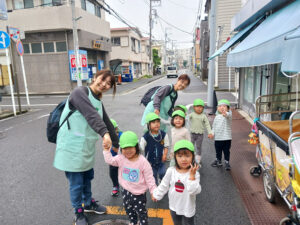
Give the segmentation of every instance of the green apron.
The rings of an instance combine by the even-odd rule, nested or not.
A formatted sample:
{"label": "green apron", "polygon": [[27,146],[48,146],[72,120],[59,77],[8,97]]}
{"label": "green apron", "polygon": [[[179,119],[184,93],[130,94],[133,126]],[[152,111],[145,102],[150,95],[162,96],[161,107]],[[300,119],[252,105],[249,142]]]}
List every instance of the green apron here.
{"label": "green apron", "polygon": [[[173,97],[174,97],[178,94],[174,91],[172,91],[172,93],[164,98],[161,103],[160,108],[160,118],[165,119],[163,120],[168,120],[169,117],[168,112],[172,106],[172,103],[170,95]],[[141,125],[144,126],[145,126],[146,122],[146,115],[151,112],[154,112],[153,99],[155,95],[158,90],[152,95],[151,100],[147,105],[144,111],[144,113],[141,121]],[[161,125],[160,129],[166,132],[167,132],[167,125],[161,123]]]}
{"label": "green apron", "polygon": [[[95,146],[96,142],[99,138],[99,134],[94,131],[89,125],[86,120],[80,112],[77,109],[69,118],[70,129],[69,129],[66,121],[59,130],[57,137],[56,150],[54,160],[54,167],[58,169],[63,171],[74,172],[80,172],[87,171],[94,167],[95,159]],[[95,108],[98,112],[101,118],[103,118],[102,103],[99,99],[94,98],[89,87],[88,87],[89,93],[88,97],[91,103]],[[60,118],[60,124],[70,111],[69,106],[69,100],[68,100]]]}

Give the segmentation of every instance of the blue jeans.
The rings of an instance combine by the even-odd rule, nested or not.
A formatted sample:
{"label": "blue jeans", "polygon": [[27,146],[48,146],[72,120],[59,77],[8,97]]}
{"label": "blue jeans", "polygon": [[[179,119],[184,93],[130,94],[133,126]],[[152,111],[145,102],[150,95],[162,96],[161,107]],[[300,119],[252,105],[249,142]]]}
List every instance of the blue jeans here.
{"label": "blue jeans", "polygon": [[94,177],[94,172],[93,168],[89,170],[84,172],[67,172],[66,170],[65,174],[69,182],[70,199],[72,204],[72,207],[76,210],[82,207],[83,202],[85,206],[89,206],[91,202],[92,198],[91,185],[91,181]]}
{"label": "blue jeans", "polygon": [[158,185],[158,175],[160,179],[161,179],[161,181],[164,176],[166,172],[165,164],[164,163],[160,163],[157,167],[156,165],[154,166],[155,165],[152,166],[153,174],[153,175],[155,179],[156,185]]}

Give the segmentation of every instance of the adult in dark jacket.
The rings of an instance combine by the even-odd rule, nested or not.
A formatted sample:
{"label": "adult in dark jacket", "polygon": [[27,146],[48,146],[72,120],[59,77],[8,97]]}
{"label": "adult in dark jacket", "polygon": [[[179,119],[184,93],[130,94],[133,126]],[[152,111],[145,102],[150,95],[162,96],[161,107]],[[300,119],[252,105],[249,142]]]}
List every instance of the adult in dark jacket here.
{"label": "adult in dark jacket", "polygon": [[113,145],[114,148],[119,148],[119,141],[114,128],[105,110],[101,100],[102,94],[112,87],[114,95],[116,91],[116,85],[115,78],[110,70],[101,70],[96,73],[92,84],[88,87],[78,87],[73,90],[70,95],[62,114],[60,124],[66,116],[72,110],[76,110],[69,118],[69,128],[67,122],[62,125],[58,132],[56,149],[54,161],[54,167],[65,172],[65,174],[69,182],[70,193],[70,197],[72,205],[75,210],[74,224],[79,225],[88,225],[87,219],[83,212],[93,212],[98,214],[102,214],[106,212],[106,208],[100,205],[92,198],[91,185],[91,181],[94,177],[94,172],[95,154],[96,150],[95,145],[101,135],[104,148],[109,148]]}

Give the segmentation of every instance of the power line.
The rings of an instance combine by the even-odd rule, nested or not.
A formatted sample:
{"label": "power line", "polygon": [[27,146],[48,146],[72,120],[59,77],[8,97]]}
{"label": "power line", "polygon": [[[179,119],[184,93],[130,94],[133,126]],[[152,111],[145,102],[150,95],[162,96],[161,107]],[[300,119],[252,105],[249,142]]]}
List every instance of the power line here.
{"label": "power line", "polygon": [[158,15],[157,16],[157,17],[170,26],[171,26],[176,29],[184,33],[186,33],[190,35],[193,35],[193,33],[188,32],[184,30],[183,30],[180,28],[168,22]]}
{"label": "power line", "polygon": [[183,8],[194,11],[195,14],[196,12],[194,10],[194,8],[190,8],[183,5],[177,3],[170,0],[167,0],[170,2],[175,5],[180,6],[182,8]]}

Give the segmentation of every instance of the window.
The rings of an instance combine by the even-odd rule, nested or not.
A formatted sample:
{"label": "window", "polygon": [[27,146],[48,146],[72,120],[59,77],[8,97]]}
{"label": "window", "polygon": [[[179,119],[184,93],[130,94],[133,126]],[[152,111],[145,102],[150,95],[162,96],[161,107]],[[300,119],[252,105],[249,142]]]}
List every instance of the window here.
{"label": "window", "polygon": [[138,53],[142,52],[141,51],[141,48],[140,41],[136,41],[138,42]]}
{"label": "window", "polygon": [[120,46],[120,37],[112,37],[111,41],[113,46]]}
{"label": "window", "polygon": [[29,54],[30,53],[30,49],[29,44],[24,43],[23,45],[24,53],[25,54]]}
{"label": "window", "polygon": [[32,53],[42,53],[42,47],[41,43],[31,43]]}
{"label": "window", "polygon": [[14,8],[17,9],[32,8],[34,7],[33,0],[14,0]]}
{"label": "window", "polygon": [[96,16],[100,18],[101,18],[101,8],[98,4],[96,7]]}
{"label": "window", "polygon": [[95,7],[94,3],[93,3],[88,0],[86,2],[86,11],[94,15],[95,15]]}
{"label": "window", "polygon": [[56,52],[63,52],[67,51],[66,44],[65,40],[64,42],[56,42]]}
{"label": "window", "polygon": [[45,43],[47,42],[43,43],[44,47],[44,53],[53,52],[54,52],[54,43],[52,42]]}
{"label": "window", "polygon": [[251,66],[251,68],[245,68],[244,87],[244,98],[247,102],[252,103],[254,103],[253,97],[253,93],[254,87],[253,88],[254,76],[254,70]]}
{"label": "window", "polygon": [[135,46],[135,38],[131,38],[131,50],[134,51],[135,51],[136,47]]}
{"label": "window", "polygon": [[86,1],[85,0],[81,0],[81,5],[82,9],[86,10]]}
{"label": "window", "polygon": [[42,0],[43,3],[41,3],[45,6],[57,6],[62,5],[61,0]]}

